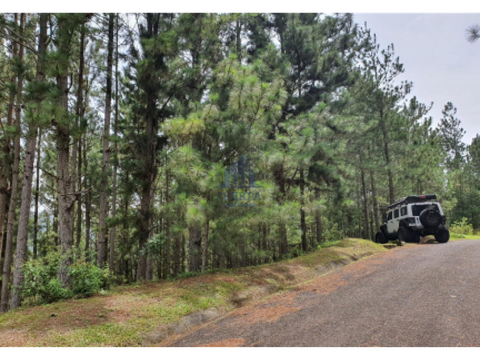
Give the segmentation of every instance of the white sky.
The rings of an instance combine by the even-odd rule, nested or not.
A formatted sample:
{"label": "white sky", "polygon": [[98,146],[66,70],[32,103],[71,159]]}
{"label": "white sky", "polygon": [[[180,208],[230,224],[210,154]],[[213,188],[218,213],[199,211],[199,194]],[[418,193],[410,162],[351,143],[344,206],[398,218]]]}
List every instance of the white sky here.
{"label": "white sky", "polygon": [[428,104],[433,101],[434,105],[429,115],[433,117],[435,124],[442,117],[441,112],[445,104],[450,100],[457,109],[457,117],[462,121],[462,127],[467,131],[463,141],[469,144],[474,136],[480,133],[480,40],[472,44],[467,41],[465,35],[467,27],[474,24],[480,24],[480,14],[370,14],[358,13],[353,16],[356,22],[363,26],[365,20],[372,32],[377,34],[377,39],[382,49],[392,42],[395,47],[395,53],[404,65],[405,69],[402,79],[413,81],[412,95],[416,95],[420,102]]}

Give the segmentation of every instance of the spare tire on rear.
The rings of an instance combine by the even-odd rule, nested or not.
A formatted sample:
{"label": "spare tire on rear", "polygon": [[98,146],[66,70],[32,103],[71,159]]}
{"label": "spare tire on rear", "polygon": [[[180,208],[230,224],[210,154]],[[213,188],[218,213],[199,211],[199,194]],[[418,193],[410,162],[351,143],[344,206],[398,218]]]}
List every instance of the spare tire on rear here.
{"label": "spare tire on rear", "polygon": [[441,224],[442,220],[442,217],[438,210],[431,208],[425,208],[420,214],[419,218],[424,227],[429,228],[433,228],[437,227]]}

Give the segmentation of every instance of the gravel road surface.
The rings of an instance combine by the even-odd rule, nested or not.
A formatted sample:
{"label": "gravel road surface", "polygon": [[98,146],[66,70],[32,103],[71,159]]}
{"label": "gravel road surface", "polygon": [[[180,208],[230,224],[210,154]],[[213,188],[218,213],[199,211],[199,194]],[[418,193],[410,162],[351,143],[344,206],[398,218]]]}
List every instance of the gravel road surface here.
{"label": "gravel road surface", "polygon": [[293,289],[271,297],[266,300],[237,309],[219,319],[189,333],[166,340],[161,346],[301,346],[305,347],[334,346],[415,346],[419,347],[438,346],[480,346],[480,240],[466,240],[441,244],[413,245],[395,249],[346,266]]}

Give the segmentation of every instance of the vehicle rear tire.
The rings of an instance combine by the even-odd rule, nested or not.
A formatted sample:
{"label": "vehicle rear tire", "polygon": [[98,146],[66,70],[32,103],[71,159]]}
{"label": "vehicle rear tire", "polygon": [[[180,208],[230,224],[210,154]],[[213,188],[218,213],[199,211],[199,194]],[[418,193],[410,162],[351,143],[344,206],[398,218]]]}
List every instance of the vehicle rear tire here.
{"label": "vehicle rear tire", "polygon": [[417,232],[412,232],[411,242],[413,243],[417,243],[417,245],[420,241],[420,234],[416,233]]}
{"label": "vehicle rear tire", "polygon": [[410,229],[404,226],[400,226],[399,230],[398,235],[399,240],[407,243],[412,241],[412,233]]}
{"label": "vehicle rear tire", "polygon": [[375,242],[381,244],[385,244],[387,243],[387,239],[384,233],[382,232],[377,232],[376,236],[375,237]]}
{"label": "vehicle rear tire", "polygon": [[449,230],[443,229],[441,230],[440,230],[435,234],[435,238],[438,243],[447,243],[449,240],[449,235],[450,237]]}

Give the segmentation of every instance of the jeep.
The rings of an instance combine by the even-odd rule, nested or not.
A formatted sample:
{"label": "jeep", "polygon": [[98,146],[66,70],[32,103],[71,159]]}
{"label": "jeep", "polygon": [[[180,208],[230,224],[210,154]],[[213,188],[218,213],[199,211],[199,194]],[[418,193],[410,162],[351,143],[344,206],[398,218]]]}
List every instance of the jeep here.
{"label": "jeep", "polygon": [[375,238],[376,243],[384,244],[391,240],[399,240],[403,242],[409,242],[418,243],[421,237],[429,235],[434,235],[437,242],[442,243],[448,242],[450,234],[446,224],[446,218],[438,201],[436,195],[430,195],[408,196],[388,206],[384,219],[384,223],[381,227]]}

